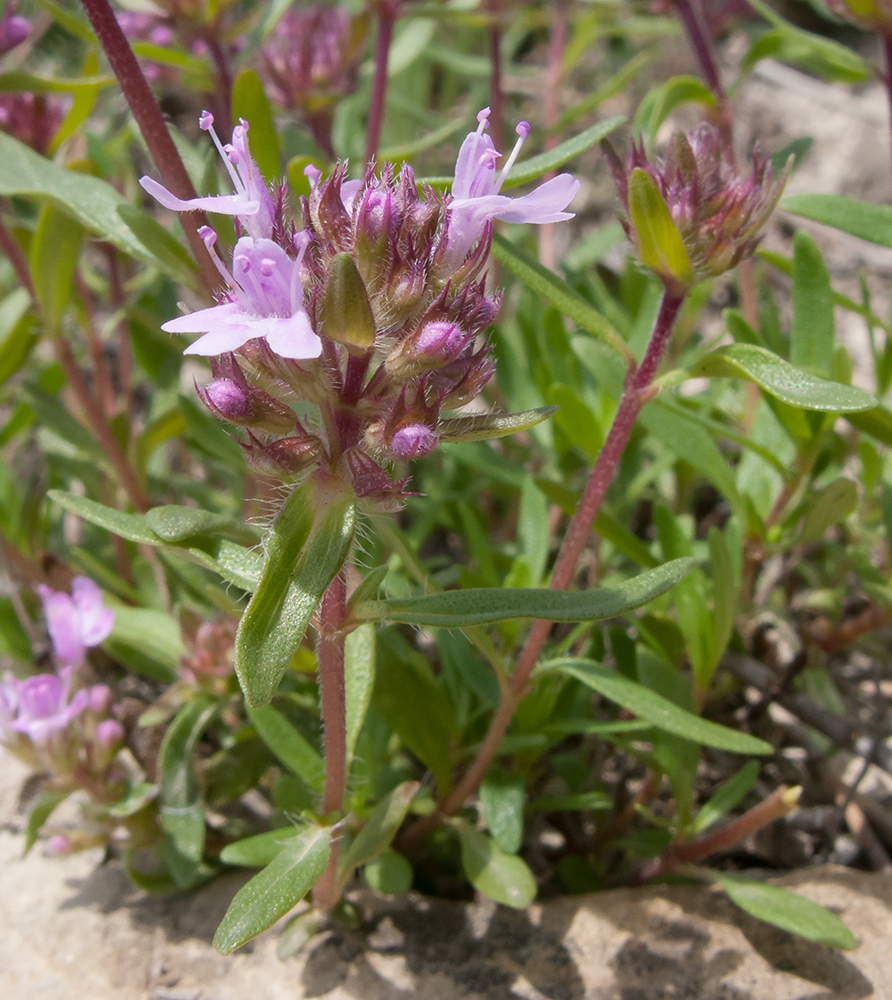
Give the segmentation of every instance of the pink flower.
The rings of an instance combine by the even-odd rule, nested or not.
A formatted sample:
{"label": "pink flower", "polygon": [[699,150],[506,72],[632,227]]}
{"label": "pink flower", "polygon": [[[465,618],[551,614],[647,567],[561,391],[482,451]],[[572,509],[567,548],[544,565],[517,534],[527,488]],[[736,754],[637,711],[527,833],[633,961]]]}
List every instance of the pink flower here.
{"label": "pink flower", "polygon": [[201,128],[209,132],[223,160],[237,193],[233,195],[210,196],[184,200],[178,198],[151,177],[143,176],[139,181],[140,185],[164,207],[174,211],[204,210],[216,213],[236,216],[241,226],[248,235],[256,239],[268,239],[272,236],[275,210],[272,197],[250,153],[247,136],[249,124],[243,120],[233,129],[231,144],[222,145],[213,127],[213,115],[203,110],[200,119]]}
{"label": "pink flower", "polygon": [[93,581],[85,577],[74,577],[71,595],[54,591],[42,584],[38,589],[42,600],[49,633],[55,656],[60,663],[76,667],[84,662],[86,648],[96,646],[110,635],[114,621],[114,612],[104,606],[101,590]]}
{"label": "pink flower", "polygon": [[294,260],[277,244],[266,238],[241,237],[234,248],[232,274],[227,270],[214,251],[216,235],[208,226],[199,231],[209,252],[228,285],[228,301],[172,320],[162,325],[162,330],[171,333],[205,333],[184,353],[212,356],[234,351],[253,338],[265,338],[270,349],[281,357],[293,359],[309,359],[318,357],[322,348],[321,341],[313,330],[304,306],[300,273],[302,258],[312,237],[302,232],[293,237],[297,255]]}
{"label": "pink flower", "polygon": [[0,725],[7,729],[24,734],[34,743],[42,743],[54,732],[64,729],[89,704],[89,691],[80,689],[69,701],[69,696],[74,667],[68,666],[62,668],[59,675],[51,674],[41,674],[20,681],[8,679],[3,686],[14,685],[15,716],[5,723],[0,718]]}
{"label": "pink flower", "polygon": [[486,223],[495,219],[506,222],[544,224],[567,220],[575,214],[564,211],[579,190],[580,182],[566,172],[545,182],[528,195],[514,198],[499,193],[529,133],[529,125],[522,121],[517,127],[518,141],[500,173],[496,176],[495,161],[501,157],[487,133],[490,108],[485,108],[478,115],[478,129],[467,136],[462,144],[457,161],[449,206],[448,236],[450,261],[457,264],[463,260],[473,245],[483,234]]}

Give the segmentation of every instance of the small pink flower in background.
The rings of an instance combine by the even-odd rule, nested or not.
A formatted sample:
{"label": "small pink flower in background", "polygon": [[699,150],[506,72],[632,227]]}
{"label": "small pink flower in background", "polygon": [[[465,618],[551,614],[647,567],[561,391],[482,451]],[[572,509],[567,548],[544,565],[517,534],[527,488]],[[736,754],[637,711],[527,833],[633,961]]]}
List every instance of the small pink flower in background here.
{"label": "small pink flower in background", "polygon": [[14,1],[6,5],[3,15],[0,19],[0,56],[4,54],[17,46],[27,38],[31,30],[31,25],[28,20],[14,13],[16,5]]}
{"label": "small pink flower in background", "polygon": [[458,156],[449,204],[448,238],[450,259],[461,261],[483,233],[487,222],[497,220],[512,223],[545,224],[568,220],[575,214],[564,211],[579,190],[580,182],[565,172],[545,182],[528,195],[515,198],[499,193],[529,133],[529,125],[522,121],[517,127],[518,141],[500,173],[496,175],[496,162],[501,156],[485,131],[489,126],[490,109],[485,108],[478,115],[478,129],[465,138]]}
{"label": "small pink flower in background", "polygon": [[22,680],[8,679],[4,682],[5,696],[0,695],[0,701],[11,702],[9,687],[14,689],[14,715],[6,722],[0,716],[0,728],[24,734],[32,743],[44,743],[52,733],[62,730],[81,712],[88,706],[90,698],[89,691],[84,689],[77,692],[69,699],[74,667],[68,666],[62,668],[59,674],[41,674]]}
{"label": "small pink flower in background", "polygon": [[83,664],[87,648],[95,646],[105,640],[111,632],[114,621],[114,612],[104,606],[102,594],[98,586],[91,580],[85,577],[75,577],[72,582],[71,594],[55,591],[44,585],[38,588],[47,622],[47,626],[55,656],[60,663],[67,666],[77,667]]}

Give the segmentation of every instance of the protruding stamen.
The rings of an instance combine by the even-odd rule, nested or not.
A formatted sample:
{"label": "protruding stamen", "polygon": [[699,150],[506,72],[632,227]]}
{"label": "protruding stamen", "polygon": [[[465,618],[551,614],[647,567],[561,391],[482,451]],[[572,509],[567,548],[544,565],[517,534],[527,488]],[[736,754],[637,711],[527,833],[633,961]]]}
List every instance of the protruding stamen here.
{"label": "protruding stamen", "polygon": [[200,129],[207,131],[212,128],[215,120],[213,114],[206,110],[202,110],[199,120]]}
{"label": "protruding stamen", "polygon": [[236,284],[232,275],[223,263],[216,251],[215,246],[217,239],[217,234],[208,226],[204,226],[199,228],[197,232],[205,245],[211,259],[218,271],[224,279],[229,287],[235,287]]}
{"label": "protruding stamen", "polygon": [[305,252],[312,241],[312,235],[303,230],[294,234],[293,242],[297,255],[292,271],[290,286],[290,301],[293,315],[303,308],[303,289],[300,274],[300,269]]}
{"label": "protruding stamen", "polygon": [[487,107],[479,112],[477,116],[478,126],[477,133],[481,135],[483,131],[489,128],[489,117],[491,113],[491,109]]}
{"label": "protruding stamen", "polygon": [[502,170],[497,179],[493,193],[498,194],[511,168],[515,162],[525,141],[529,134],[530,128],[529,124],[525,121],[521,121],[516,128],[518,139]]}
{"label": "protruding stamen", "polygon": [[320,170],[316,166],[311,163],[304,168],[303,173],[310,183],[311,189],[312,191],[319,185],[322,175]]}
{"label": "protruding stamen", "polygon": [[245,190],[236,171],[230,162],[226,149],[221,142],[213,126],[213,116],[211,116],[211,122],[205,130],[209,132],[220,156],[221,156],[236,190],[240,194],[246,194]]}

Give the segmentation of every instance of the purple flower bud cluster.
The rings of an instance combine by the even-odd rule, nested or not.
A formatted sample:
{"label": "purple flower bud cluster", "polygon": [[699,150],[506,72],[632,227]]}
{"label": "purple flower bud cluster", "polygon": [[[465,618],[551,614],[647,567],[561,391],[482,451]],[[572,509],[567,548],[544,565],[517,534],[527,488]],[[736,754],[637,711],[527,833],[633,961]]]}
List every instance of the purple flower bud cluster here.
{"label": "purple flower bud cluster", "polygon": [[694,280],[699,281],[722,274],[753,254],[761,239],[760,230],[774,209],[783,191],[792,163],[788,164],[778,181],[773,182],[769,159],[754,152],[752,173],[746,178],[739,176],[735,167],[729,160],[719,130],[711,125],[703,125],[687,135],[679,131],[673,135],[664,161],[650,161],[642,142],[633,145],[623,165],[608,143],[604,145],[616,187],[626,215],[621,221],[629,239],[637,248],[638,236],[629,216],[629,178],[635,169],[643,170],[656,185],[688,255]]}
{"label": "purple flower bud cluster", "polygon": [[259,67],[270,101],[287,111],[300,110],[319,147],[333,159],[330,134],[334,109],[338,101],[355,90],[368,27],[368,15],[350,16],[346,10],[324,4],[313,4],[304,8],[292,7],[279,20],[270,38],[263,47]]}
{"label": "purple flower bud cluster", "polygon": [[[502,185],[530,130],[526,122],[518,125],[518,141],[500,174],[494,165],[500,156],[487,134],[489,109],[478,115],[478,128],[463,141],[450,196],[419,189],[412,168],[369,170],[361,180],[347,180],[347,165],[339,165],[327,179],[309,167],[310,195],[301,199],[300,229],[285,215],[281,190],[273,195],[262,181],[249,151],[247,122],[235,126],[231,144],[223,145],[214,131],[212,116],[204,112],[200,122],[217,146],[236,193],[181,201],[149,177],[139,183],[164,206],[177,211],[202,210],[235,216],[238,235],[230,268],[217,253],[214,230],[202,229],[202,237],[227,287],[217,305],[166,322],[161,329],[171,333],[202,333],[186,353],[223,356],[211,364],[215,379],[198,392],[214,415],[245,429],[241,444],[251,468],[292,481],[323,465],[349,479],[357,496],[374,509],[397,507],[404,483],[391,480],[388,464],[426,455],[437,445],[442,412],[462,407],[478,395],[495,370],[485,335],[499,308],[499,298],[486,294],[484,270],[489,256],[493,221],[549,223],[573,217],[565,210],[580,184],[565,173],[516,198],[501,194]],[[291,403],[318,406],[318,416],[298,420]]]}

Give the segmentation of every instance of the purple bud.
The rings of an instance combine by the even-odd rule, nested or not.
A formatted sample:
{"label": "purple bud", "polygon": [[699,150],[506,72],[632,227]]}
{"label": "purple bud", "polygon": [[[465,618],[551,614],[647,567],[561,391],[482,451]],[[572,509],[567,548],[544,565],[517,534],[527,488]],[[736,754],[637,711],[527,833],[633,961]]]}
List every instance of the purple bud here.
{"label": "purple bud", "polygon": [[90,690],[89,709],[97,715],[103,715],[107,713],[111,704],[112,698],[112,693],[110,688],[106,685],[94,685]]}
{"label": "purple bud", "polygon": [[113,719],[107,719],[98,724],[96,729],[95,736],[96,743],[104,750],[109,751],[117,747],[123,742],[124,730],[120,723]]}
{"label": "purple bud", "polygon": [[6,15],[0,22],[0,55],[4,54],[23,42],[29,34],[31,29],[30,23],[23,17],[12,15]]}
{"label": "purple bud", "polygon": [[220,417],[235,423],[240,423],[250,421],[254,414],[248,392],[236,383],[228,379],[218,379],[205,386],[205,394],[210,405]]}
{"label": "purple bud", "polygon": [[395,458],[406,460],[422,457],[430,453],[438,443],[438,436],[428,427],[422,424],[412,423],[400,427],[393,435],[390,442],[390,450]]}
{"label": "purple bud", "polygon": [[419,353],[443,359],[454,356],[461,347],[464,337],[463,332],[457,324],[441,321],[427,323],[419,332],[413,348]]}
{"label": "purple bud", "polygon": [[51,856],[63,856],[72,853],[75,849],[75,845],[67,836],[57,835],[50,838],[46,844],[46,853]]}

